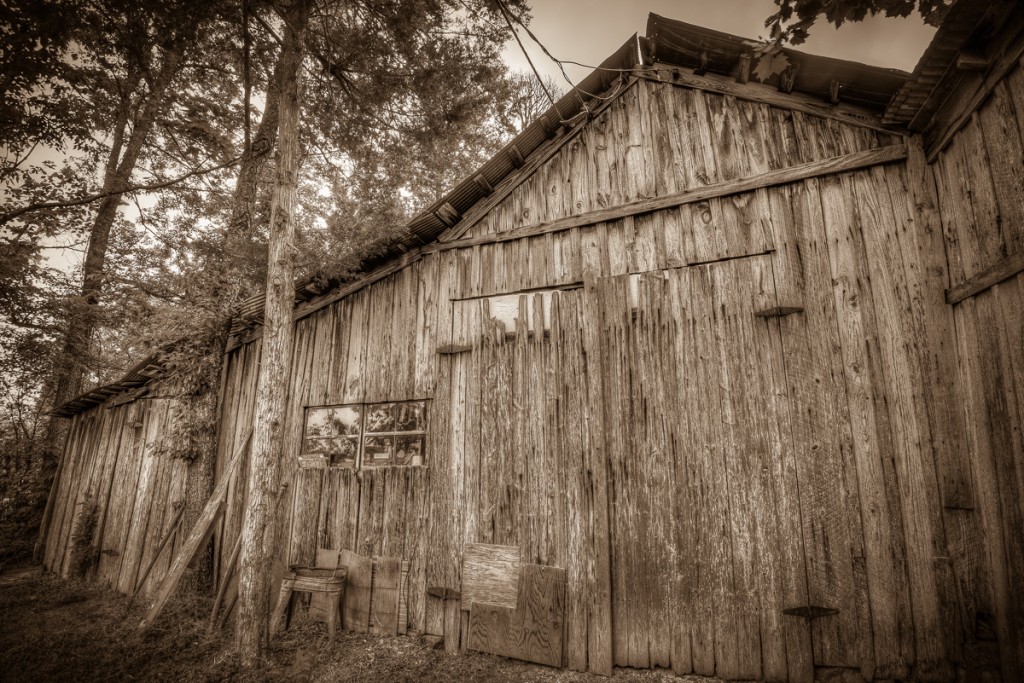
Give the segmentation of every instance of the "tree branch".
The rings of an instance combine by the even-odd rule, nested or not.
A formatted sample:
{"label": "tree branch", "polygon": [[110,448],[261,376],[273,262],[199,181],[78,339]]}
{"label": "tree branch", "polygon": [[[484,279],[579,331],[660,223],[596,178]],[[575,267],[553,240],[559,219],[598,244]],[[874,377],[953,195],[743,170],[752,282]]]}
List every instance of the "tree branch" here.
{"label": "tree branch", "polygon": [[230,160],[215,166],[203,169],[195,169],[176,178],[154,183],[129,186],[123,189],[97,193],[76,199],[61,201],[36,203],[19,208],[0,215],[0,226],[24,214],[47,209],[60,208],[68,208],[83,205],[109,197],[141,191],[151,191],[165,188],[181,182],[191,177],[205,175],[232,166],[240,161],[242,157],[238,156]]}

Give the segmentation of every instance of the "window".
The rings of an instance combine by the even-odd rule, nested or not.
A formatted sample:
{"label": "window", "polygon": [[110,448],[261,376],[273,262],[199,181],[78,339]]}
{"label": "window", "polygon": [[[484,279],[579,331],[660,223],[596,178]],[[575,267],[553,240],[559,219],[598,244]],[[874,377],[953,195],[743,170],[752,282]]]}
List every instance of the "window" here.
{"label": "window", "polygon": [[346,467],[359,469],[392,466],[418,466],[424,463],[426,426],[426,400],[382,403],[316,407],[306,408],[304,436],[300,464],[307,467]]}

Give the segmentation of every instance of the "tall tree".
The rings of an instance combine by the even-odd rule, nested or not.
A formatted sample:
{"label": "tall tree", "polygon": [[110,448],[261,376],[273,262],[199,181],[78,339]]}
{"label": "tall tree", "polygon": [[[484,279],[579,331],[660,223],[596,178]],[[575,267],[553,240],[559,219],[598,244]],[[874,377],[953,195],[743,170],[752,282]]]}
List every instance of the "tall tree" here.
{"label": "tall tree", "polygon": [[278,68],[279,120],[277,171],[271,210],[262,356],[257,388],[248,476],[249,488],[241,536],[237,638],[244,666],[252,667],[260,660],[267,639],[272,559],[275,547],[275,500],[280,479],[280,465],[293,334],[295,207],[300,154],[299,135],[302,66],[309,13],[308,0],[295,0],[282,13],[285,25],[285,35]]}
{"label": "tall tree", "polygon": [[[311,146],[334,143],[343,149],[354,175],[365,174],[360,189],[374,188],[374,178],[394,180],[398,175],[380,168],[408,155],[408,149],[429,151],[435,139],[426,131],[448,128],[454,140],[481,126],[487,111],[486,85],[500,75],[497,50],[505,37],[484,3],[358,0],[307,6],[313,0],[296,0],[281,12],[285,33],[280,56],[279,150],[270,224],[262,351],[248,475],[249,487],[242,528],[238,639],[243,662],[250,666],[259,661],[266,643],[269,619],[271,561],[276,543],[275,499],[279,483],[288,381],[292,349],[294,292],[293,283],[297,173],[300,155],[300,81],[303,53],[308,47],[321,73],[334,88],[311,88],[330,97],[314,97],[308,104],[330,114],[315,117],[329,125],[306,139]],[[437,193],[436,178],[412,181],[429,196]],[[390,195],[397,196],[402,183],[394,183]],[[410,135],[415,130],[426,136]]]}

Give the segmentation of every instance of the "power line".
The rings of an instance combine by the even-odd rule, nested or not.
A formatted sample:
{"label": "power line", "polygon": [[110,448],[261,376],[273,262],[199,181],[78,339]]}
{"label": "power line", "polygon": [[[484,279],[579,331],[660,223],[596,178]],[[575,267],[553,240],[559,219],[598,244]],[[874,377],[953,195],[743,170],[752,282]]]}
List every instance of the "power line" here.
{"label": "power line", "polygon": [[[528,62],[546,96],[557,111],[557,105],[552,95],[548,89],[541,76],[513,25],[511,15],[502,0],[496,0],[498,6],[512,34]],[[520,23],[517,18],[515,23]]]}
{"label": "power line", "polygon": [[[610,95],[602,95],[588,92],[573,84],[564,67],[565,63],[601,71],[623,73],[633,73],[647,70],[640,68],[633,68],[621,69],[591,66],[571,60],[563,60],[556,57],[550,51],[537,37],[521,19],[512,14],[505,4],[503,0],[495,0],[508,22],[510,17],[518,24],[541,49],[547,57],[557,65],[563,76],[569,84],[571,89],[580,101],[584,114],[589,115],[590,111],[580,94],[602,101],[606,101],[615,97],[618,93],[618,89]],[[532,68],[533,64],[518,35],[513,28],[513,33]]]}

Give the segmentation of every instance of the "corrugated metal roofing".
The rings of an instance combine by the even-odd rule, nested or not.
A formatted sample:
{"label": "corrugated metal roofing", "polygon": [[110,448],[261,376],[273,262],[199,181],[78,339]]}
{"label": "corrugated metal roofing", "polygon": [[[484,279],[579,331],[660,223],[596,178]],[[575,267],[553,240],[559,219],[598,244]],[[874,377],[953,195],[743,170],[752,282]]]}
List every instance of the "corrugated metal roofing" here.
{"label": "corrugated metal roofing", "polygon": [[1006,16],[1016,4],[1014,0],[961,0],[953,5],[916,66],[910,78],[894,97],[883,117],[883,123],[902,124],[915,131],[922,131],[966,73],[957,68],[957,60],[960,50],[976,41],[979,34],[985,35]]}
{"label": "corrugated metal roofing", "polygon": [[159,378],[164,372],[163,360],[167,351],[167,347],[148,356],[131,369],[118,381],[101,386],[84,393],[59,407],[51,413],[57,417],[71,417],[76,414],[103,403],[122,392],[143,386],[154,379]]}
{"label": "corrugated metal roofing", "polygon": [[[845,60],[809,54],[786,48],[783,52],[795,71],[792,90],[828,100],[833,79],[840,83],[839,101],[878,111],[884,110],[891,98],[908,78],[909,74],[901,70],[876,67]],[[694,69],[703,68],[713,73],[735,77],[738,73],[741,56],[752,55],[755,41],[660,16],[652,13],[648,19],[647,36],[653,41],[655,58],[659,61]],[[764,83],[779,87],[781,75],[774,75]]]}

